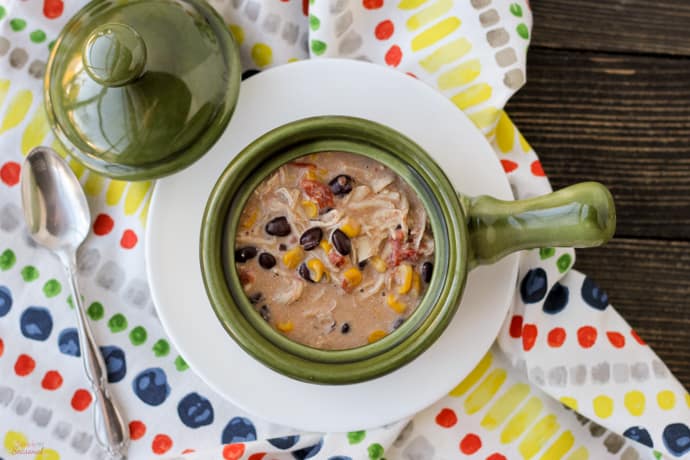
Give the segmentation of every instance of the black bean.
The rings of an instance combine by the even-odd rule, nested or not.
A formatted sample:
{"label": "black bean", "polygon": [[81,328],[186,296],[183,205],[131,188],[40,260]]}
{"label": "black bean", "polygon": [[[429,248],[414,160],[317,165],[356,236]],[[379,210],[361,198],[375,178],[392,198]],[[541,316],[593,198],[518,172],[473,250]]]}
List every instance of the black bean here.
{"label": "black bean", "polygon": [[262,297],[262,293],[260,292],[258,292],[249,296],[248,297],[248,298],[251,304],[255,304],[259,302],[260,301]]}
{"label": "black bean", "polygon": [[312,227],[304,232],[300,237],[299,241],[306,251],[312,250],[318,246],[321,240],[323,233],[321,227]]}
{"label": "black bean", "polygon": [[334,195],[339,196],[346,195],[352,191],[352,183],[353,181],[351,177],[347,175],[341,174],[332,179],[329,183],[329,187]]}
{"label": "black bean", "polygon": [[300,276],[304,279],[309,282],[315,282],[311,279],[311,275],[309,270],[306,264],[302,263],[298,268],[298,272]]}
{"label": "black bean", "polygon": [[332,243],[335,248],[341,255],[346,256],[350,254],[351,250],[351,242],[349,237],[343,232],[339,229],[337,229],[331,234],[331,239]]}
{"label": "black bean", "polygon": [[286,251],[287,249],[287,245],[286,245],[282,243],[278,245],[280,246],[278,247],[279,251]]}
{"label": "black bean", "polygon": [[291,232],[291,228],[285,216],[281,216],[273,219],[266,224],[265,230],[268,234],[276,236],[288,236]]}
{"label": "black bean", "polygon": [[358,264],[358,268],[361,270],[363,270],[366,266],[368,262],[368,259],[367,259],[360,261]]}
{"label": "black bean", "polygon": [[393,324],[392,327],[394,330],[398,328],[404,323],[405,319],[401,317],[400,317],[396,319]]}
{"label": "black bean", "polygon": [[244,263],[253,258],[257,255],[257,248],[250,246],[239,248],[235,250],[235,256],[236,262],[240,263]]}
{"label": "black bean", "polygon": [[421,268],[421,276],[424,281],[424,282],[429,283],[431,280],[433,268],[433,264],[430,262],[424,262]]}
{"label": "black bean", "polygon": [[274,256],[269,253],[265,252],[264,252],[259,255],[259,264],[262,268],[266,269],[270,269],[274,267],[276,264],[276,260]]}
{"label": "black bean", "polygon": [[270,316],[270,310],[267,305],[262,305],[259,310],[259,313],[264,320],[268,322],[269,321],[270,321],[271,314]]}
{"label": "black bean", "polygon": [[346,334],[350,331],[350,327],[349,323],[343,323],[341,327],[341,333]]}

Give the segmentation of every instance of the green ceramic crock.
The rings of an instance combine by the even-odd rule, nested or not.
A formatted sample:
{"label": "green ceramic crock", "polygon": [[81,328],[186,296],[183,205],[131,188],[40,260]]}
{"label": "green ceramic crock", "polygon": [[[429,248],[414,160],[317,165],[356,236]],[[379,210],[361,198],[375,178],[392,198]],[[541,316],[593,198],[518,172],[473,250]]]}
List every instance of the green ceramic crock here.
{"label": "green ceramic crock", "polygon": [[[557,246],[591,247],[603,244],[612,237],[615,227],[615,213],[612,197],[606,188],[595,182],[578,184],[548,195],[521,201],[507,202],[484,196],[471,198],[459,195],[442,170],[422,148],[400,133],[372,121],[352,117],[327,116],[304,119],[277,128],[257,139],[236,156],[217,181],[208,200],[201,228],[200,259],[206,291],[217,316],[231,337],[248,353],[265,365],[289,377],[319,384],[347,384],[373,379],[399,368],[419,355],[436,340],[456,313],[469,271],[478,264],[490,264],[510,253],[521,249]],[[406,181],[418,195],[427,210],[435,242],[434,275],[418,307],[402,326],[375,343],[347,350],[325,350],[313,348],[290,340],[269,326],[252,307],[243,291],[235,268],[234,243],[241,212],[252,191],[272,172],[285,163],[306,155],[323,151],[340,151],[363,155],[385,164]]]}
{"label": "green ceramic crock", "polygon": [[49,122],[57,138],[83,165],[103,175],[122,180],[149,180],[173,173],[189,165],[206,153],[223,132],[234,110],[239,93],[241,70],[238,47],[221,16],[205,0],[94,0],[78,11],[63,28],[52,49],[47,65],[44,84],[45,106]]}

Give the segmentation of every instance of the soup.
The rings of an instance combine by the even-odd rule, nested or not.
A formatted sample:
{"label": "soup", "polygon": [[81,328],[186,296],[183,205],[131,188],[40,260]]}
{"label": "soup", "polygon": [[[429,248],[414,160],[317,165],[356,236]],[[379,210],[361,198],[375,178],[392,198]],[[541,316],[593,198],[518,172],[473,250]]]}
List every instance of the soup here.
{"label": "soup", "polygon": [[434,241],[424,206],[410,186],[385,165],[364,156],[341,152],[320,152],[285,164],[275,171],[254,190],[242,212],[235,244],[236,268],[245,293],[261,317],[280,333],[297,342],[320,349],[349,349],[375,342],[399,327],[413,312],[419,303],[431,278],[433,267]]}

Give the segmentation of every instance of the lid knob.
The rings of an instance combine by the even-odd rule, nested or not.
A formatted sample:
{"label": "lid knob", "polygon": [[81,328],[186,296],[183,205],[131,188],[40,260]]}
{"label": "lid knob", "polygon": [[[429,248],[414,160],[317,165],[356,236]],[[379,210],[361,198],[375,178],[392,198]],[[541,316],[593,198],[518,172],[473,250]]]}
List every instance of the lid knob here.
{"label": "lid knob", "polygon": [[143,73],[146,61],[146,47],[142,38],[134,29],[127,25],[119,23],[111,23],[101,25],[93,30],[85,42],[83,53],[83,63],[87,72],[95,81],[104,86],[113,87],[124,85],[140,77]]}

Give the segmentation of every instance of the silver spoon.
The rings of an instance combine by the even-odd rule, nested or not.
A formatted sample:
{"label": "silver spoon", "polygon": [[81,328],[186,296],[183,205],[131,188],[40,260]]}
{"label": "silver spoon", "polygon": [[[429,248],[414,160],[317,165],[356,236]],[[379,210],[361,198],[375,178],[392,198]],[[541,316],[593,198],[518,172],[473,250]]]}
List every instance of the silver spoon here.
{"label": "silver spoon", "polygon": [[129,430],[107,387],[107,369],[88,323],[76,279],[77,271],[76,252],[88,234],[90,226],[90,214],[87,202],[79,182],[64,160],[48,147],[37,147],[30,152],[24,162],[21,174],[21,193],[25,219],[31,236],[39,244],[53,251],[60,259],[69,277],[73,301],[77,313],[81,354],[86,375],[95,396],[94,419],[96,439],[112,458],[119,459],[125,457],[129,441]]}

